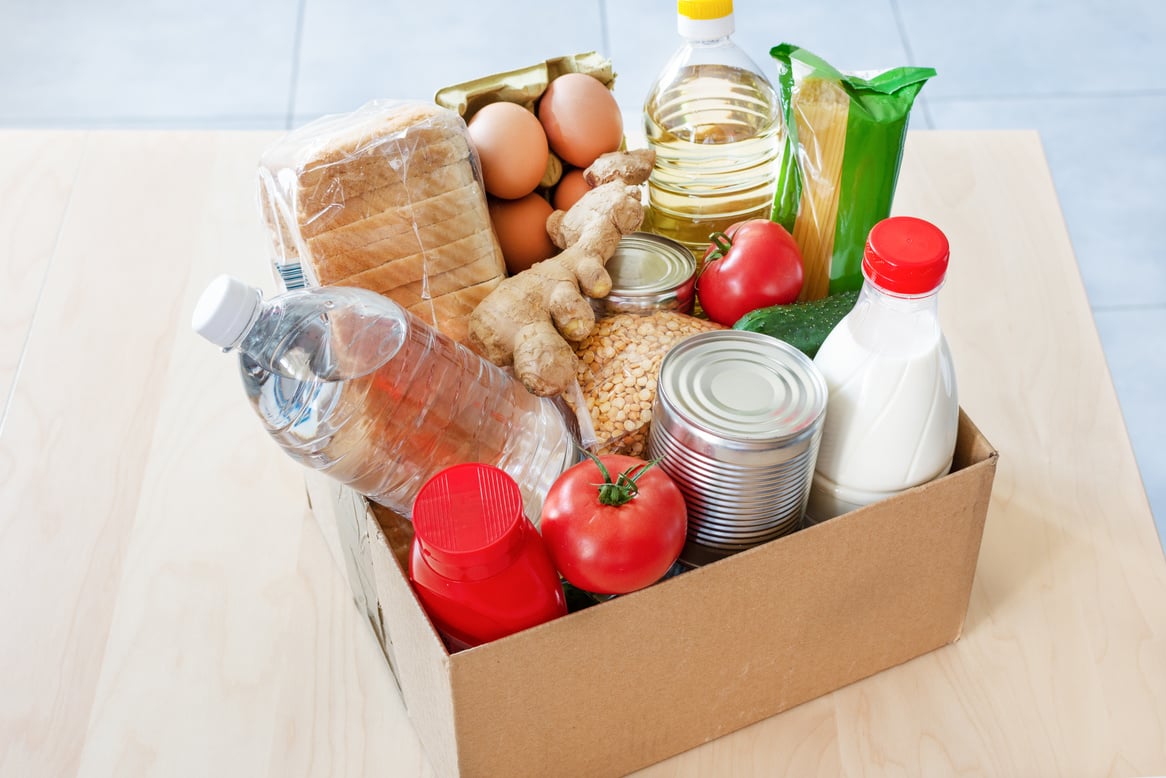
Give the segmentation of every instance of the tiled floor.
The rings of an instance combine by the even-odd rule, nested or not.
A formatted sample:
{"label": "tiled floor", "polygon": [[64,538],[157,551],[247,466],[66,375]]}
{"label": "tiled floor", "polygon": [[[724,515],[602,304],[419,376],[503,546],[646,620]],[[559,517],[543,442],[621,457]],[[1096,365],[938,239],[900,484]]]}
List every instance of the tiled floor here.
{"label": "tiled floor", "polygon": [[[598,50],[612,59],[619,74],[615,92],[625,112],[635,114],[656,70],[676,45],[672,0],[586,0],[571,4],[523,0],[505,3],[434,0],[407,3],[390,0],[205,0],[198,5],[170,0],[93,3],[80,0],[0,0],[0,126],[284,128],[379,97],[430,98],[438,87],[573,52]],[[787,39],[812,49],[843,69],[870,69],[899,64],[932,65],[941,74],[924,88],[913,126],[939,129],[1029,127],[1040,131],[1159,530],[1166,538],[1166,404],[1166,349],[1152,343],[1166,331],[1166,249],[1158,230],[1166,221],[1166,52],[1166,3],[1159,0],[1068,1],[1034,0],[971,0],[961,4],[928,0],[825,0],[801,4],[737,0],[738,42],[763,66],[770,46]]]}

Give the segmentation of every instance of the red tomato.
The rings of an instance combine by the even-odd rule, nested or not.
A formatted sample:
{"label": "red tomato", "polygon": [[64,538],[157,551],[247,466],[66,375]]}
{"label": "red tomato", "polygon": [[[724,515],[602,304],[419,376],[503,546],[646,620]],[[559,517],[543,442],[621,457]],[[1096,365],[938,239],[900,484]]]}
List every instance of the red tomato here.
{"label": "red tomato", "polygon": [[683,496],[671,478],[661,469],[633,456],[607,455],[598,458],[603,469],[591,458],[568,469],[553,483],[544,501],[540,531],[555,568],[575,587],[598,594],[621,594],[643,588],[659,580],[678,558],[686,538],[687,514]]}
{"label": "red tomato", "polygon": [[795,302],[802,288],[804,277],[803,260],[796,242],[781,225],[766,219],[754,219],[732,225],[724,234],[716,233],[711,237],[712,243],[706,251],[704,268],[697,282],[697,297],[709,319],[730,327],[745,314],[758,308]]}

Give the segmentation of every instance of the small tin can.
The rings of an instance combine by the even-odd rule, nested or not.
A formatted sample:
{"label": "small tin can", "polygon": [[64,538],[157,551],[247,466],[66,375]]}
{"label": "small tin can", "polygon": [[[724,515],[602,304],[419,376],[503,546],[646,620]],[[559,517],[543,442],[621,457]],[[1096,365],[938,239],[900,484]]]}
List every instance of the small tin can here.
{"label": "small tin can", "polygon": [[670,349],[661,364],[649,438],[649,454],[677,483],[685,497],[689,518],[688,540],[681,559],[691,565],[703,564],[790,533],[801,526],[815,465],[828,396],[825,380],[810,358],[787,343],[759,333],[729,330],[695,334]]}
{"label": "small tin can", "polygon": [[605,266],[612,280],[612,290],[606,298],[589,298],[597,316],[621,313],[648,314],[658,310],[673,310],[688,314],[692,312],[695,296],[696,263],[692,253],[680,243],[665,237],[645,232],[635,232],[623,237]]}

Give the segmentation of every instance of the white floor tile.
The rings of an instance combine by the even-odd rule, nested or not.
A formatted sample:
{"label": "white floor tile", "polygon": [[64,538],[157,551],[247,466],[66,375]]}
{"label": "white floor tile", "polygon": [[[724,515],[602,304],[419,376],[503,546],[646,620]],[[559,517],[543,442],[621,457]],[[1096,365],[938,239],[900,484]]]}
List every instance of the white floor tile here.
{"label": "white floor tile", "polygon": [[473,3],[438,0],[416,3],[387,3],[370,0],[307,0],[295,103],[296,116],[307,117],[351,111],[372,98],[415,99],[430,101],[439,88],[495,73],[529,66],[553,57],[603,49],[603,37],[598,0],[567,4],[520,0],[504,4]]}
{"label": "white floor tile", "polygon": [[1128,430],[1154,515],[1160,537],[1166,547],[1166,449],[1163,445],[1166,434],[1166,361],[1161,356],[1163,349],[1155,343],[1166,331],[1166,306],[1154,308],[1098,311],[1095,317]]}
{"label": "white floor tile", "polygon": [[931,95],[955,98],[1122,92],[1166,88],[1166,48],[1160,44],[1166,36],[1166,4],[1156,0],[1112,0],[1108,2],[1051,2],[1047,0],[970,0],[960,3],[929,0],[895,0],[916,62],[938,68],[940,76],[931,87]]}
{"label": "white floor tile", "polygon": [[1166,304],[1166,272],[1160,228],[1166,221],[1166,147],[1162,128],[1166,125],[1166,97],[1058,98],[1023,100],[967,101],[936,100],[932,94],[926,106],[936,129],[1036,128],[1040,133],[1092,306],[1096,307]]}
{"label": "white floor tile", "polygon": [[237,122],[239,117],[286,115],[293,61],[297,0],[260,0],[244,3],[210,0],[198,3],[96,3],[67,0],[28,2],[0,0],[0,123],[64,126],[77,122],[107,126],[132,125],[143,120],[166,120],[189,127],[200,121]]}

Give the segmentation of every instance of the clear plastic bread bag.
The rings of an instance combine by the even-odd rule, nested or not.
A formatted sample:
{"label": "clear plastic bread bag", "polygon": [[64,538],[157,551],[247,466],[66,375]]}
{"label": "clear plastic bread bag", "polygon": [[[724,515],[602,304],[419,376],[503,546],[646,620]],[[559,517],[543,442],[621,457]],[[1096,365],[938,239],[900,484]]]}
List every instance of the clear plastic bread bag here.
{"label": "clear plastic bread bag", "polygon": [[455,111],[424,102],[375,100],[350,113],[323,117],[287,134],[262,153],[258,174],[259,208],[270,237],[272,266],[282,287],[345,285],[381,293],[455,339],[463,342],[469,314],[506,274],[503,259],[490,223],[479,164],[463,120]]}

